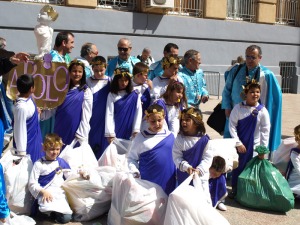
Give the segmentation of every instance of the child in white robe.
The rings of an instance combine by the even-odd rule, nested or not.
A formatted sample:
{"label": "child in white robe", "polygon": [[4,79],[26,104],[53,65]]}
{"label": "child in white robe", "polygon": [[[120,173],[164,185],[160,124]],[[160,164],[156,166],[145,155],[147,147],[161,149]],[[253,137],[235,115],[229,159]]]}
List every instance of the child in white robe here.
{"label": "child in white robe", "polygon": [[180,124],[180,114],[183,109],[187,106],[187,100],[185,92],[185,87],[182,82],[174,81],[168,85],[165,93],[158,99],[153,104],[157,104],[163,107],[165,111],[166,116],[165,117],[165,124],[168,129],[174,134],[175,138],[179,132]]}
{"label": "child in white robe", "polygon": [[162,62],[162,67],[164,71],[162,75],[154,78],[153,81],[153,87],[151,95],[153,101],[159,98],[164,94],[166,90],[168,85],[174,81],[177,81],[183,83],[183,82],[182,78],[177,75],[179,67],[181,61],[180,60],[177,56],[167,56],[162,59],[161,64]]}
{"label": "child in white robe", "polygon": [[122,68],[117,68],[114,73],[114,76],[111,85],[110,92],[107,99],[105,121],[105,137],[107,137],[108,143],[112,142],[114,138],[119,138],[129,140],[135,136],[140,130],[141,123],[142,119],[142,107],[140,95],[137,91],[133,90],[131,77],[132,75],[126,69]]}
{"label": "child in white robe", "polygon": [[173,161],[172,160],[172,148],[174,141],[174,135],[168,130],[163,128],[164,116],[164,111],[162,107],[158,105],[152,105],[145,111],[148,128],[142,131],[134,138],[128,156],[128,164],[130,172],[134,174],[136,177],[153,182],[161,186],[165,193],[169,195],[175,188],[176,183],[175,174],[176,169]]}
{"label": "child in white robe", "polygon": [[90,130],[90,120],[92,113],[93,95],[90,89],[86,84],[85,66],[82,62],[77,60],[73,60],[70,64],[68,69],[70,77],[70,83],[68,92],[65,99],[63,103],[55,109],[51,110],[44,110],[41,115],[41,121],[49,118],[55,114],[55,123],[54,132],[58,134],[63,140],[64,144],[68,145],[72,143],[75,138],[81,142],[83,141],[87,141]]}
{"label": "child in white robe", "polygon": [[93,105],[92,114],[90,122],[91,129],[89,133],[89,143],[94,152],[97,159],[99,159],[109,144],[104,136],[105,128],[105,117],[107,98],[110,90],[111,78],[105,75],[106,67],[106,61],[104,57],[100,56],[96,56],[92,61],[92,69],[94,74],[86,80],[87,84],[91,90],[93,94]]}
{"label": "child in white robe", "polygon": [[294,132],[295,140],[297,143],[298,144],[297,147],[291,149],[290,157],[290,161],[288,165],[287,175],[286,179],[287,178],[289,185],[292,191],[296,196],[296,197],[300,197],[300,125],[299,125],[294,128]]}
{"label": "child in white robe", "polygon": [[13,130],[14,128],[13,145],[12,154],[18,156],[23,156],[29,153],[33,163],[45,154],[41,151],[42,145],[42,138],[40,128],[37,108],[34,102],[31,97],[31,94],[35,91],[33,76],[25,74],[20,76],[17,80],[17,88],[19,92],[19,95],[15,103],[14,111],[14,115]]}
{"label": "child in white robe", "polygon": [[191,174],[195,172],[201,178],[202,186],[207,198],[207,202],[211,204],[208,181],[209,179],[209,169],[212,163],[213,155],[213,150],[210,144],[210,140],[209,136],[205,133],[206,131],[200,110],[192,107],[183,110],[182,113],[180,123],[180,132],[176,138],[173,148],[173,159],[175,164],[177,168],[177,174],[178,184],[180,184]]}
{"label": "child in white robe", "polygon": [[[62,139],[58,135],[54,134],[47,134],[43,145],[43,149],[46,155],[34,163],[29,182],[28,186],[30,191],[34,198],[36,198],[39,206],[39,211],[43,213],[49,212],[54,218],[57,222],[62,223],[68,223],[71,219],[72,215],[72,211],[68,204],[66,196],[64,191],[61,186],[65,179],[70,175],[71,171],[69,166],[67,162],[57,156],[60,154],[60,151],[63,144]],[[32,212],[32,214],[36,214],[36,212]]]}

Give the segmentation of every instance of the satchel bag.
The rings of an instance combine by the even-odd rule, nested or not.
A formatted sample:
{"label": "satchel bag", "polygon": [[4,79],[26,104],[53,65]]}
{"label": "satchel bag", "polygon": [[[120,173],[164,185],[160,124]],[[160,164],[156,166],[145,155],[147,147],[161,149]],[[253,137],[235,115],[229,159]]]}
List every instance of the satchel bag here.
{"label": "satchel bag", "polygon": [[225,109],[222,109],[221,104],[221,102],[217,104],[217,105],[214,109],[212,113],[209,117],[207,121],[207,124],[221,135],[223,135],[225,125],[226,121]]}

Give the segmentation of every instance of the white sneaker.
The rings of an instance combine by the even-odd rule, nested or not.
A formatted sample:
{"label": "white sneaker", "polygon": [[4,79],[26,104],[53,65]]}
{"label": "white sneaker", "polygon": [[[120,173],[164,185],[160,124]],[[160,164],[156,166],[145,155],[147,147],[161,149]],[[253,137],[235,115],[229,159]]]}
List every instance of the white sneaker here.
{"label": "white sneaker", "polygon": [[224,205],[225,204],[221,202],[221,203],[218,204],[217,208],[222,211],[226,211],[227,209],[228,208]]}

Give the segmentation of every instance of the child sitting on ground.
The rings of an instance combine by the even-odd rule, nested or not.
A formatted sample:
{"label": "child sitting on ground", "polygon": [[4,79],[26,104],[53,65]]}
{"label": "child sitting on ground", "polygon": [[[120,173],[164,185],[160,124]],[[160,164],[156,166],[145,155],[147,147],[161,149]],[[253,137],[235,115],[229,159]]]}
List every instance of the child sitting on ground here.
{"label": "child sitting on ground", "polygon": [[291,149],[290,157],[290,161],[288,165],[286,176],[286,178],[292,191],[296,196],[296,197],[300,197],[300,125],[299,125],[294,128],[294,132],[295,140],[297,143],[298,144],[297,147]]}
{"label": "child sitting on ground", "polygon": [[213,159],[212,164],[209,170],[210,177],[209,180],[209,189],[211,197],[213,207],[218,207],[221,211],[226,211],[227,209],[222,200],[224,200],[227,195],[226,183],[226,179],[224,175],[225,171],[226,164],[225,159],[220,156],[214,156]]}
{"label": "child sitting on ground", "polygon": [[[71,220],[72,216],[72,211],[69,205],[64,191],[61,186],[64,181],[71,173],[70,167],[67,162],[63,159],[59,157],[60,152],[63,145],[62,139],[56,134],[47,134],[44,141],[43,145],[43,149],[45,153],[45,156],[35,162],[31,174],[28,186],[31,193],[36,200],[34,205],[32,213],[33,215],[37,213],[37,205],[40,212],[45,213],[50,213],[50,215],[56,222],[63,223],[67,223]],[[85,174],[81,174],[85,179],[90,178]]]}

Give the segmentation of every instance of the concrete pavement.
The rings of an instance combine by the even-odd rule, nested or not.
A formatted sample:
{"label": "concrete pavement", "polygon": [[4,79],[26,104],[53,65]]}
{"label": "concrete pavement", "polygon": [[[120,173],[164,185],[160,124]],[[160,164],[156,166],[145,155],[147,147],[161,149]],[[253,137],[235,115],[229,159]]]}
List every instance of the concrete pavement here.
{"label": "concrete pavement", "polygon": [[[281,213],[266,211],[257,210],[246,208],[242,206],[238,203],[231,199],[227,198],[226,203],[228,210],[220,213],[229,221],[231,225],[265,225],[270,224],[275,225],[295,225],[299,223],[300,219],[300,200],[296,200],[294,209],[286,213]],[[293,128],[300,124],[300,95],[292,94],[283,94],[282,126],[282,138],[284,138],[293,136]],[[207,121],[208,116],[210,115],[214,108],[220,100],[215,96],[211,96],[209,101],[201,106],[202,111],[204,116],[204,121]],[[76,222],[68,223],[71,225],[107,225],[106,220],[106,215],[89,222],[84,222],[80,223]],[[208,126],[206,126],[207,132],[212,139],[217,138],[222,138],[218,133],[213,130]],[[47,220],[41,219],[36,221],[38,225],[46,225],[55,224]]]}

